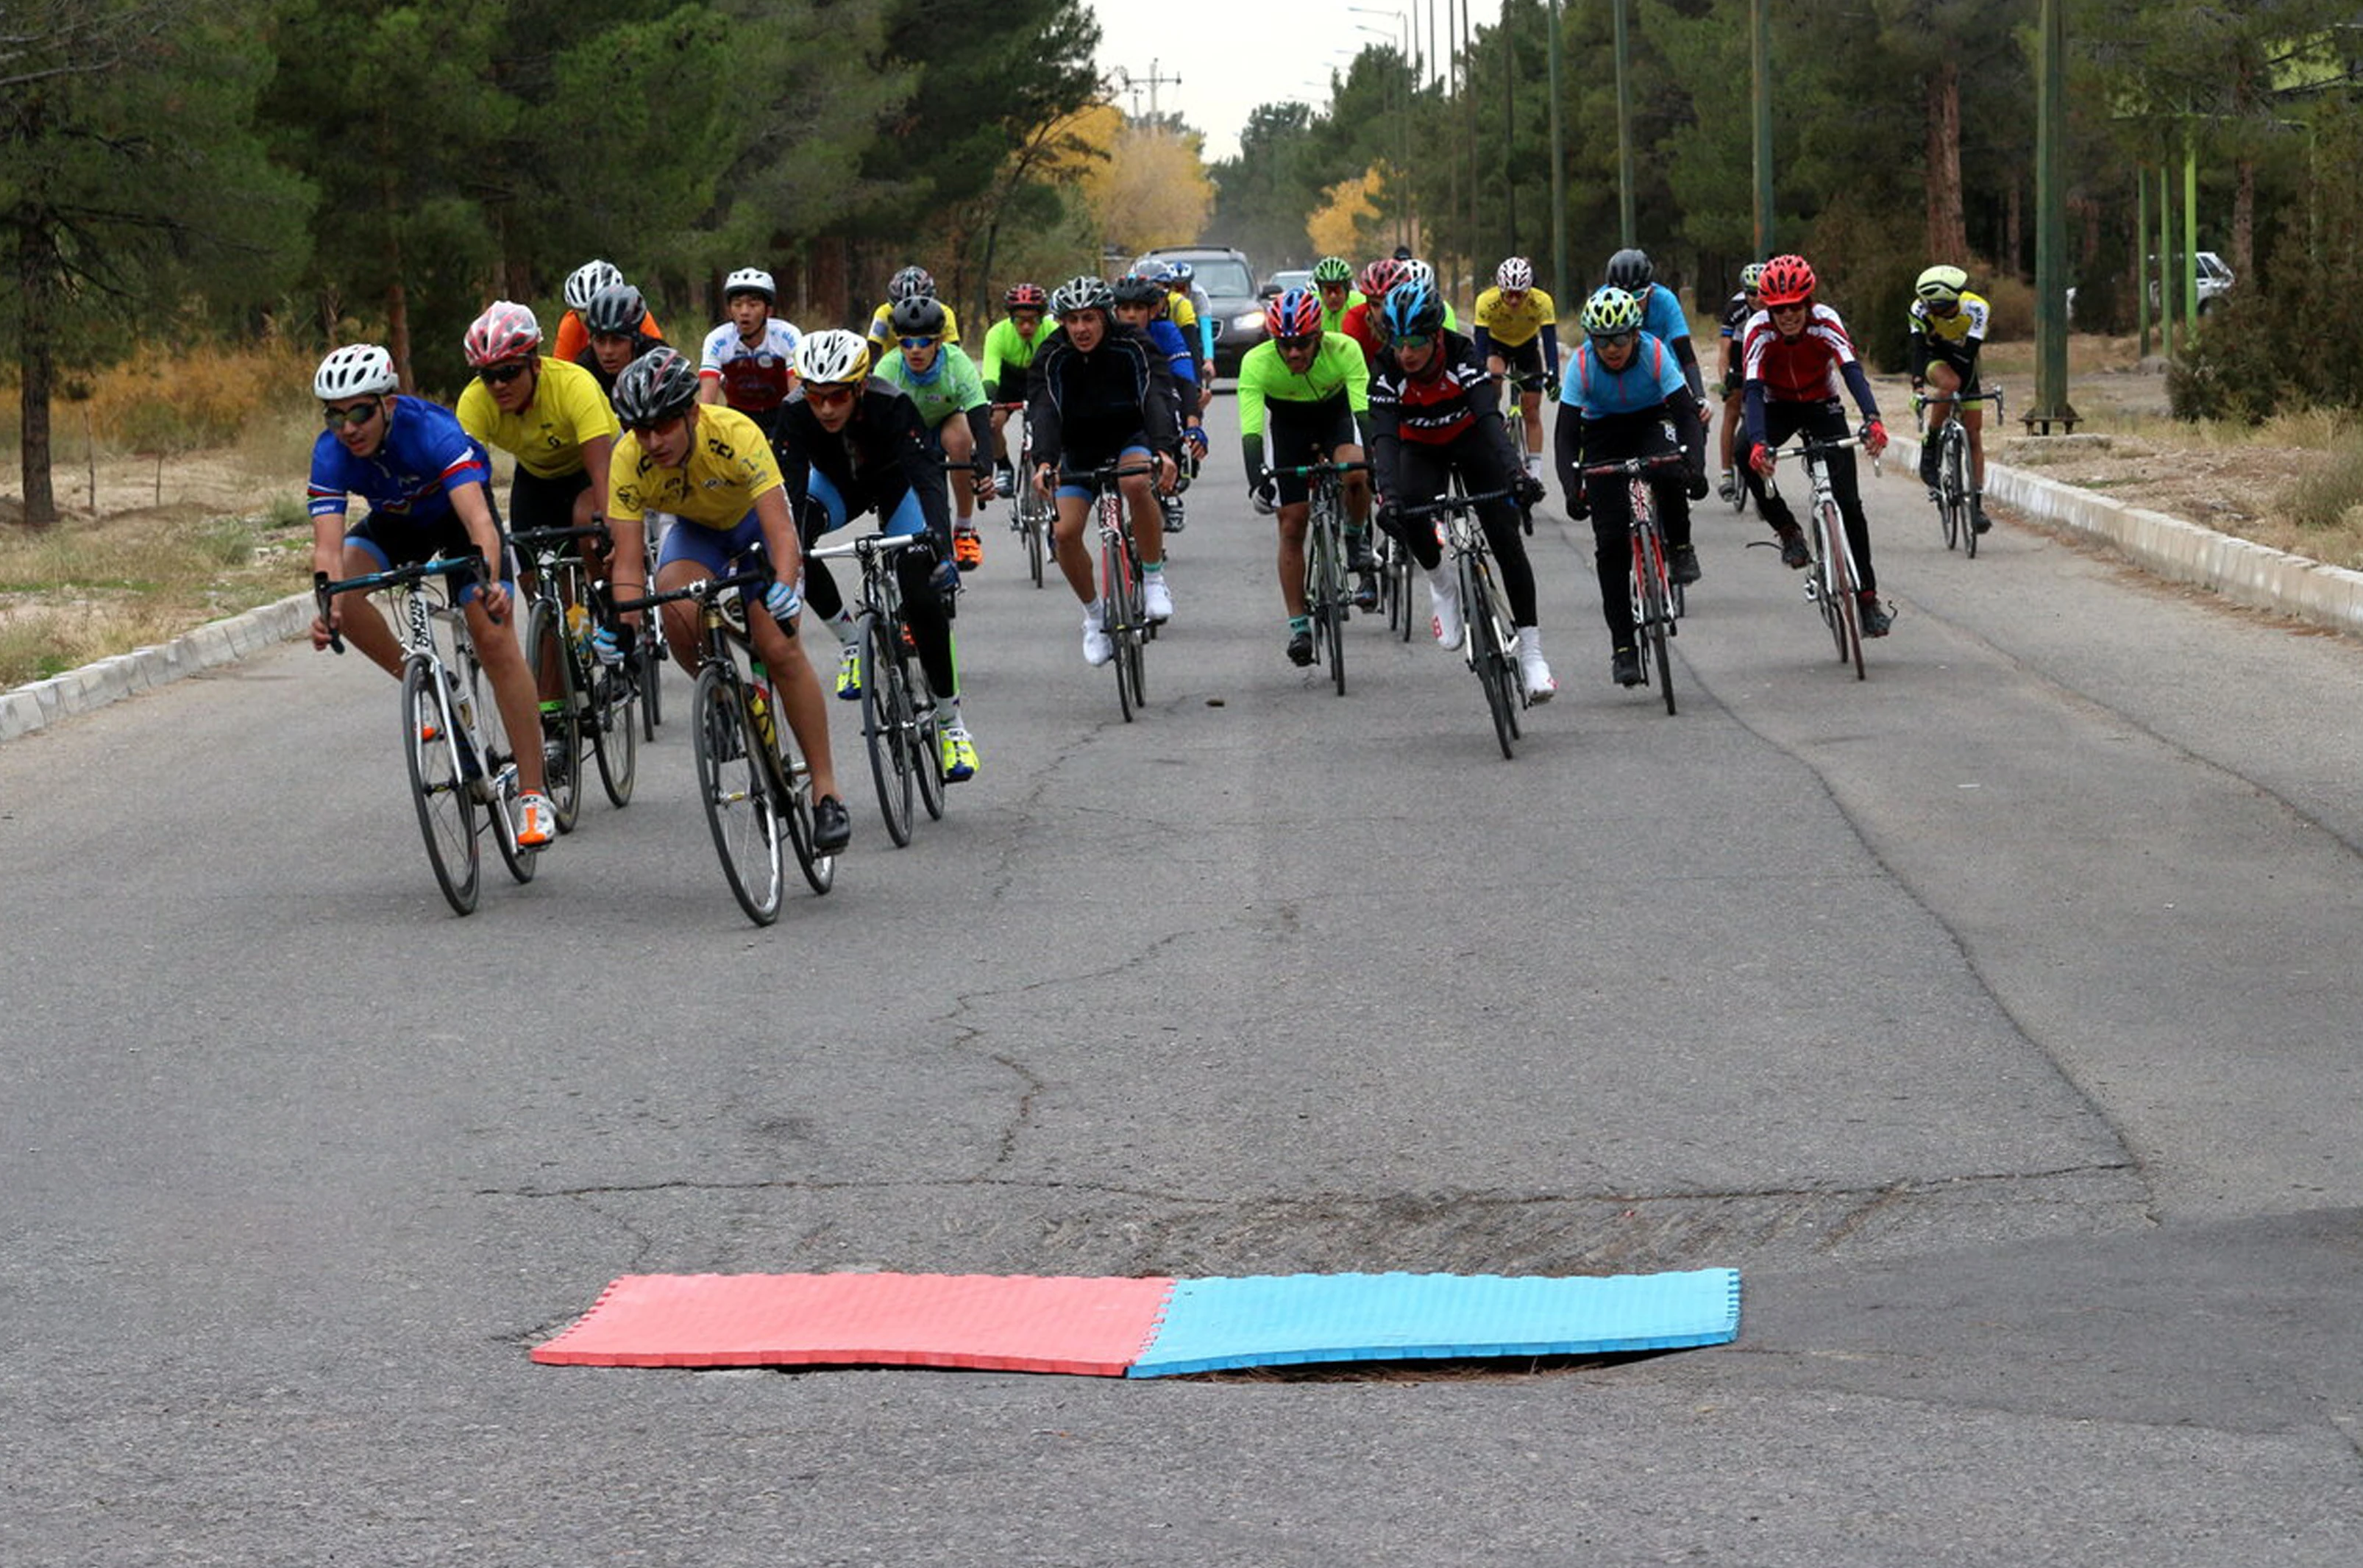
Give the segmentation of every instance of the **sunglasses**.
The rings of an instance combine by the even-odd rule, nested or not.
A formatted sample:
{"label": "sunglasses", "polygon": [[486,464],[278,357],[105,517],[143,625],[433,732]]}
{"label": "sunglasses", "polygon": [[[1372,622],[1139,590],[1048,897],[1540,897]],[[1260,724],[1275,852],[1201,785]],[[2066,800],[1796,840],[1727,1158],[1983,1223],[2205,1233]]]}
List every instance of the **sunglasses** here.
{"label": "sunglasses", "polygon": [[1414,335],[1398,335],[1392,339],[1392,346],[1399,349],[1418,349],[1426,348],[1435,340],[1432,334],[1417,334]]}
{"label": "sunglasses", "polygon": [[1279,349],[1285,352],[1308,351],[1316,347],[1321,340],[1316,334],[1279,337],[1274,340]]}
{"label": "sunglasses", "polygon": [[834,408],[849,404],[855,397],[855,389],[849,386],[824,387],[807,383],[803,391],[807,403],[822,408]]}
{"label": "sunglasses", "polygon": [[479,378],[488,385],[507,385],[527,373],[529,366],[523,362],[486,367],[478,371]]}
{"label": "sunglasses", "polygon": [[1808,304],[1803,301],[1795,303],[1772,304],[1768,307],[1769,314],[1779,315],[1803,315],[1808,309]]}
{"label": "sunglasses", "polygon": [[1010,319],[1019,326],[1037,326],[1042,318],[1038,312],[1025,311],[1013,313]]}
{"label": "sunglasses", "polygon": [[1342,293],[1348,291],[1348,283],[1345,281],[1331,281],[1322,282],[1317,285],[1318,291],[1325,294]]}
{"label": "sunglasses", "polygon": [[329,429],[338,430],[351,426],[364,425],[376,416],[382,406],[379,401],[373,400],[368,403],[343,406],[325,406],[323,410],[324,422]]}
{"label": "sunglasses", "polygon": [[904,349],[925,349],[937,344],[937,338],[931,336],[904,337],[899,338],[899,346]]}
{"label": "sunglasses", "polygon": [[650,439],[671,430],[682,422],[685,415],[677,414],[669,418],[648,424],[628,425],[625,426],[627,433],[645,446]]}
{"label": "sunglasses", "polygon": [[1592,335],[1591,340],[1594,346],[1603,348],[1623,348],[1632,347],[1636,341],[1636,333],[1630,330],[1603,335]]}

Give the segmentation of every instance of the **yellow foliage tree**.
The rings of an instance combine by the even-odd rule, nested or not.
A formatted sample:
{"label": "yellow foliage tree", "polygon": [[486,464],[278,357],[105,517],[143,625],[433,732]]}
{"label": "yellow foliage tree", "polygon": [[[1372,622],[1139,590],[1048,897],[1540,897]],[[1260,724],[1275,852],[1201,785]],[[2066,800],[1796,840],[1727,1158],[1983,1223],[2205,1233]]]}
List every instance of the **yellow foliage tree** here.
{"label": "yellow foliage tree", "polygon": [[1194,133],[1182,134],[1164,125],[1131,123],[1111,107],[1104,112],[1117,118],[1120,127],[1108,146],[1109,156],[1082,171],[1082,183],[1087,203],[1104,241],[1129,253],[1156,247],[1188,244],[1199,238],[1214,203],[1214,189],[1203,160],[1201,138]]}
{"label": "yellow foliage tree", "polygon": [[1381,168],[1374,165],[1360,176],[1337,182],[1326,190],[1324,204],[1308,217],[1305,230],[1315,254],[1353,257],[1369,251],[1370,228],[1381,215],[1375,200],[1384,182]]}

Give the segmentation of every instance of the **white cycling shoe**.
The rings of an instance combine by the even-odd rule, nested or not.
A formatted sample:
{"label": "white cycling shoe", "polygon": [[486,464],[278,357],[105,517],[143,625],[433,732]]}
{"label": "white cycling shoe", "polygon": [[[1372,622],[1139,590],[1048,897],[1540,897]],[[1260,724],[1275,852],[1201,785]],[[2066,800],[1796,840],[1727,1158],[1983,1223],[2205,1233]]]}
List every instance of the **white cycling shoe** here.
{"label": "white cycling shoe", "polygon": [[1557,692],[1557,683],[1540,650],[1538,627],[1525,627],[1518,630],[1518,657],[1522,679],[1529,703],[1538,704],[1548,701]]}
{"label": "white cycling shoe", "polygon": [[1439,648],[1448,651],[1459,648],[1465,635],[1465,623],[1458,597],[1457,585],[1452,578],[1440,573],[1430,576],[1432,618],[1431,628]]}
{"label": "white cycling shoe", "polygon": [[1093,667],[1103,667],[1114,657],[1115,643],[1103,625],[1100,614],[1094,610],[1086,610],[1083,620],[1083,655],[1088,664]]}

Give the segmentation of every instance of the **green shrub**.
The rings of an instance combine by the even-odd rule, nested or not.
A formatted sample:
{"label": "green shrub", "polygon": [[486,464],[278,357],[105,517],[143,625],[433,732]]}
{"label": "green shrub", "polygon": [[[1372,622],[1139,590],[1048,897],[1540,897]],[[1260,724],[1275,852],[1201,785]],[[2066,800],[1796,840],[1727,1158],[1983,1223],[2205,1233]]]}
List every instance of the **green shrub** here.
{"label": "green shrub", "polygon": [[2333,449],[2328,460],[2292,481],[2280,495],[2279,509],[2302,530],[2324,531],[2345,525],[2350,513],[2363,506],[2363,437],[2351,436]]}

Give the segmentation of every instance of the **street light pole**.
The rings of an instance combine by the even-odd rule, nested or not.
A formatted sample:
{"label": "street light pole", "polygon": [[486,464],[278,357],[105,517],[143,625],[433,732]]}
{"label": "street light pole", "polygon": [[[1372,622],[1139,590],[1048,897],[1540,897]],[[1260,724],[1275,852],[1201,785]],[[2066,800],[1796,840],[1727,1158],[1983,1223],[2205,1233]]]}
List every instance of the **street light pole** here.
{"label": "street light pole", "polygon": [[1749,0],[1751,17],[1751,62],[1754,160],[1754,258],[1760,260],[1770,257],[1775,240],[1775,217],[1772,171],[1772,122],[1771,118],[1769,0]]}
{"label": "street light pole", "polygon": [[1613,0],[1613,29],[1616,94],[1620,198],[1619,202],[1621,245],[1629,248],[1637,245],[1634,164],[1632,140],[1629,55],[1627,23],[1627,0]]}
{"label": "street light pole", "polygon": [[1562,299],[1568,298],[1570,286],[1569,268],[1563,134],[1561,116],[1561,43],[1559,0],[1548,0],[1548,89],[1550,96],[1548,117],[1550,194],[1552,215],[1553,286]]}

